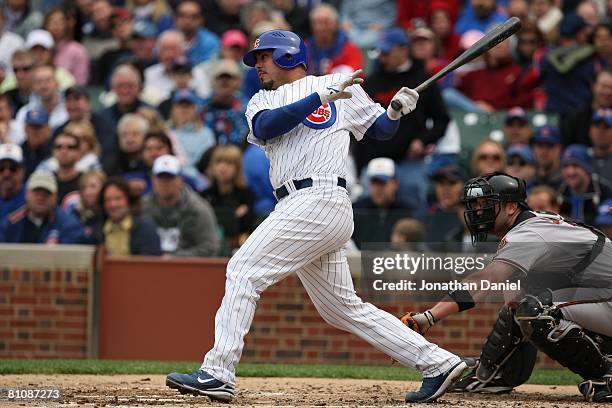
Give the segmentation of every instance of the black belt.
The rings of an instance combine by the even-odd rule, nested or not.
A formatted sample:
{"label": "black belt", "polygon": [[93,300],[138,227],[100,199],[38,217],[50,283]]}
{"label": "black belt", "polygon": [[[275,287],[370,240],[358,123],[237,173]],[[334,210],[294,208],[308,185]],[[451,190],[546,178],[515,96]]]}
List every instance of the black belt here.
{"label": "black belt", "polygon": [[[293,180],[293,184],[296,190],[299,190],[304,188],[313,187],[313,178],[307,178],[300,180]],[[279,201],[283,198],[290,194],[285,185],[284,185],[274,191],[277,200]],[[338,177],[337,185],[346,189],[347,184],[345,178]]]}

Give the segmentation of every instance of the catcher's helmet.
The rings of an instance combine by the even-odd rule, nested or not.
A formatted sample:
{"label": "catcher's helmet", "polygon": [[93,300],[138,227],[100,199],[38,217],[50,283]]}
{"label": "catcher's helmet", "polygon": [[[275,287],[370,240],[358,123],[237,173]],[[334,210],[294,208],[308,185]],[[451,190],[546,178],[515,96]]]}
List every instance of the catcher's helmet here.
{"label": "catcher's helmet", "polygon": [[461,199],[465,205],[464,218],[467,226],[472,236],[473,243],[485,241],[487,237],[488,232],[494,228],[495,221],[501,209],[499,203],[516,202],[524,209],[530,209],[526,203],[526,184],[524,180],[509,175],[501,172],[496,172],[480,177],[472,178],[466,182]]}
{"label": "catcher's helmet", "polygon": [[262,33],[256,40],[252,49],[245,54],[242,61],[249,66],[254,67],[256,62],[256,53],[263,50],[273,50],[273,59],[278,66],[285,69],[293,68],[302,64],[307,70],[307,54],[304,41],[296,34],[292,32],[284,30],[272,30]]}

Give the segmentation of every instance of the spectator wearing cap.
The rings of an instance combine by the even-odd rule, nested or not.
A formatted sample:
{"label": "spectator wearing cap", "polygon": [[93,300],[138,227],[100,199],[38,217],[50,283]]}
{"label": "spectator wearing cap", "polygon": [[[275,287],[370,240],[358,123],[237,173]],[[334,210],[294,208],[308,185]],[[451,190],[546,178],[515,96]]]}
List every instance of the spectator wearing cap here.
{"label": "spectator wearing cap", "polygon": [[184,173],[194,178],[198,175],[198,171],[196,167],[203,153],[215,145],[215,137],[211,129],[204,125],[201,118],[199,105],[197,96],[190,89],[182,89],[174,94],[168,125],[175,139],[181,146],[187,157],[187,161]]}
{"label": "spectator wearing cap", "polygon": [[540,74],[544,90],[546,94],[546,102],[545,111],[566,115],[591,101],[592,97],[592,87],[596,75],[595,50],[588,42],[588,26],[584,20],[575,14],[569,14],[564,17],[561,23],[559,45],[548,52],[540,63]]}
{"label": "spectator wearing cap", "polygon": [[535,136],[531,139],[531,144],[535,159],[537,168],[535,177],[531,181],[531,186],[546,185],[556,190],[560,187],[562,180],[560,163],[561,157],[561,142],[558,129],[554,127],[547,126],[537,129]]}
{"label": "spectator wearing cap", "polygon": [[[110,32],[113,39],[117,41],[117,46],[112,48],[107,49],[101,54],[92,68],[90,79],[90,84],[107,86],[109,78],[114,68],[119,64],[132,58],[132,54],[130,44],[135,25],[133,16],[127,9],[117,8],[111,17]],[[153,31],[156,35],[156,30],[154,27]]]}
{"label": "spectator wearing cap", "polygon": [[612,239],[612,198],[603,202],[599,207],[597,216],[595,220],[595,226],[607,235],[608,238]]}
{"label": "spectator wearing cap", "polygon": [[354,216],[356,221],[353,240],[360,249],[364,242],[388,242],[391,235],[393,225],[400,219],[405,217],[418,218],[418,213],[412,205],[401,200],[398,194],[399,184],[396,175],[396,167],[394,161],[389,158],[375,158],[367,165],[368,190],[367,194],[353,203]]}
{"label": "spectator wearing cap", "polygon": [[563,154],[561,161],[563,179],[563,183],[559,190],[559,196],[561,201],[560,208],[561,214],[570,218],[592,225],[597,214],[597,209],[600,203],[612,197],[612,186],[604,179],[600,179],[597,174],[593,173],[592,160],[585,145],[571,145],[566,148]]}
{"label": "spectator wearing cap", "polygon": [[[402,200],[421,210],[425,209],[425,187],[421,180],[425,177],[423,159],[428,145],[433,145],[443,137],[450,119],[438,88],[435,84],[420,93],[418,106],[412,113],[401,118],[399,129],[390,140],[382,141],[366,138],[354,146],[355,161],[360,172],[375,157],[387,157],[393,159],[397,165],[396,176],[400,184],[399,196]],[[409,38],[402,28],[395,28],[385,31],[377,46],[379,53],[377,70],[369,76],[363,86],[366,91],[375,101],[386,107],[391,103],[391,99],[400,88],[405,86],[414,88],[429,77],[421,65],[413,62],[409,54]]]}
{"label": "spectator wearing cap", "polygon": [[90,98],[86,88],[79,86],[75,86],[67,89],[64,94],[64,101],[68,115],[68,120],[55,130],[55,135],[60,134],[70,123],[83,123],[92,124],[95,136],[101,148],[100,158],[103,166],[111,163],[118,150],[118,142],[116,130],[110,119],[104,111],[92,112]]}
{"label": "spectator wearing cap", "polygon": [[156,26],[158,35],[172,28],[174,24],[171,11],[166,0],[127,0],[125,3],[127,8],[134,14],[136,21],[147,21],[154,24]]}
{"label": "spectator wearing cap", "polygon": [[590,137],[593,148],[593,161],[594,171],[601,178],[605,179],[612,184],[612,109],[607,109],[598,109],[593,115],[590,130]]}
{"label": "spectator wearing cap", "polygon": [[508,111],[504,124],[503,133],[504,131],[504,141],[506,145],[517,144],[528,144],[532,136],[532,130],[526,113],[521,107],[514,107]]}
{"label": "spectator wearing cap", "polygon": [[254,197],[252,192],[246,184],[242,168],[242,152],[237,146],[225,145],[214,148],[206,173],[211,183],[210,187],[202,192],[201,196],[211,204],[215,211],[216,216],[222,229],[225,242],[227,248],[237,248],[245,242],[251,232],[255,229],[253,209]]}
{"label": "spectator wearing cap", "polygon": [[25,47],[31,52],[35,66],[49,65],[54,67],[54,75],[58,83],[59,88],[63,90],[75,84],[75,78],[70,72],[61,66],[55,66],[54,60],[55,42],[52,36],[48,31],[41,29],[36,29],[29,34],[26,40]]}
{"label": "spectator wearing cap", "polygon": [[[221,35],[220,45],[221,47],[219,56],[220,58],[231,59],[240,64],[247,49],[248,45],[248,40],[245,34],[239,30],[230,30]],[[240,65],[241,71],[244,65]]]}
{"label": "spectator wearing cap", "polygon": [[593,96],[592,100],[575,110],[570,114],[562,118],[561,125],[561,130],[563,145],[566,146],[570,144],[583,144],[589,146],[591,142],[589,135],[593,114],[600,109],[612,108],[612,70],[608,67],[598,72],[592,87]]}
{"label": "spectator wearing cap", "polygon": [[45,16],[43,24],[43,28],[49,32],[52,36],[55,44],[55,48],[53,57],[53,61],[56,67],[61,67],[71,73],[74,78],[77,85],[86,85],[88,81],[90,63],[87,51],[83,45],[71,39],[70,18],[67,12],[62,8],[52,8]]}
{"label": "spectator wearing cap", "polygon": [[23,186],[24,176],[23,155],[22,150],[18,145],[10,143],[0,144],[0,219],[4,219],[8,215],[21,208],[25,203],[25,191]]}
{"label": "spectator wearing cap", "polygon": [[394,26],[397,19],[397,11],[396,0],[353,0],[342,2],[339,7],[340,15],[340,19],[343,28],[354,43],[362,49],[368,49],[373,48],[376,44],[381,32]]}
{"label": "spectator wearing cap", "polygon": [[40,27],[43,21],[43,15],[37,10],[32,8],[29,1],[6,1],[3,5],[3,10],[6,21],[5,24],[5,29],[14,33],[25,39],[31,31]]}
{"label": "spectator wearing cap", "polygon": [[210,257],[218,254],[220,244],[217,232],[218,228],[214,212],[210,204],[200,197],[184,184],[179,160],[175,156],[169,155],[163,155],[156,159],[153,166],[153,193],[143,198],[143,213],[153,219],[157,225],[157,232],[160,238],[161,248],[164,254],[176,256],[193,256]]}
{"label": "spectator wearing cap", "polygon": [[548,212],[559,213],[560,209],[557,199],[557,193],[553,188],[547,185],[537,185],[528,191],[527,198],[527,206],[534,211],[544,211]]}
{"label": "spectator wearing cap", "polygon": [[420,27],[411,32],[410,42],[411,54],[412,58],[422,63],[428,73],[434,73],[440,70],[440,69],[449,62],[439,58],[440,50],[439,41],[433,31],[426,27]]}
{"label": "spectator wearing cap", "polygon": [[[158,39],[157,44],[159,63],[149,67],[144,71],[145,87],[157,91],[160,96],[160,102],[169,97],[172,91],[176,86],[171,77],[172,68],[174,63],[178,60],[185,57],[186,43],[184,35],[180,31],[172,30],[168,30],[161,34]],[[210,83],[206,73],[200,70],[192,68],[192,73],[193,77],[189,86],[193,89],[202,97],[206,97],[210,95]]]}
{"label": "spectator wearing cap", "polygon": [[202,107],[204,100],[198,96],[192,88],[193,74],[193,66],[186,57],[181,57],[174,61],[170,72],[170,76],[176,87],[171,92],[167,99],[160,103],[158,107],[158,110],[165,119],[169,119],[175,95],[181,91],[187,91],[195,95],[197,107]]}
{"label": "spectator wearing cap", "polygon": [[56,206],[57,186],[54,176],[44,171],[36,171],[29,177],[26,186],[26,198],[25,206],[9,215],[0,222],[0,242],[11,243],[68,244],[78,244],[87,242],[83,228],[77,219],[72,215]]}
{"label": "spectator wearing cap", "polygon": [[204,119],[204,124],[213,131],[215,140],[217,144],[233,144],[239,146],[243,143],[248,132],[248,126],[244,114],[246,107],[244,100],[240,96],[240,89],[242,85],[242,73],[239,66],[235,61],[228,59],[220,59],[214,63],[211,69],[211,74],[213,89],[213,94],[204,104],[202,111],[202,116]]}
{"label": "spectator wearing cap", "polygon": [[514,144],[509,146],[506,153],[507,159],[506,172],[510,175],[524,180],[528,185],[536,174],[536,165],[533,153],[528,144]]}
{"label": "spectator wearing cap", "polygon": [[203,16],[202,10],[199,2],[191,0],[181,2],[177,5],[174,21],[175,21],[176,29],[182,32],[187,42],[187,48],[186,55],[190,63],[195,66],[203,62],[214,58],[218,55],[220,46],[219,37],[204,26],[205,22]]}
{"label": "spectator wearing cap", "polygon": [[105,182],[100,194],[100,205],[105,220],[100,233],[107,253],[112,256],[145,255],[163,255],[157,231],[157,226],[151,218],[140,213],[140,197],[132,192],[127,182],[121,178],[111,178]]}
{"label": "spectator wearing cap", "polygon": [[307,38],[311,36],[311,31],[308,16],[308,11],[306,7],[294,0],[270,0],[269,3],[274,7],[276,11],[281,13],[284,19],[288,24],[293,32],[297,34],[302,38]]}
{"label": "spectator wearing cap", "polygon": [[506,16],[497,10],[497,0],[470,0],[463,9],[459,17],[455,26],[455,32],[461,35],[470,30],[478,30],[484,32],[486,32],[489,28],[505,21]]}
{"label": "spectator wearing cap", "polygon": [[38,166],[42,162],[52,155],[52,132],[49,126],[49,116],[45,109],[39,108],[35,108],[28,111],[25,118],[25,140],[21,146],[23,153],[25,173],[25,177],[28,178]]}
{"label": "spectator wearing cap", "polygon": [[363,57],[361,51],[348,37],[345,32],[341,29],[338,11],[331,4],[323,3],[314,7],[310,12],[310,20],[312,35],[306,42],[308,55],[308,73],[314,75],[322,75],[336,73],[349,73],[363,67]]}
{"label": "spectator wearing cap", "polygon": [[434,184],[435,198],[435,202],[428,208],[426,218],[426,236],[425,241],[434,243],[438,242],[461,241],[465,227],[464,227],[462,214],[463,208],[460,199],[467,176],[463,170],[456,165],[440,167],[431,178]]}
{"label": "spectator wearing cap", "polygon": [[142,78],[140,73],[133,65],[127,64],[122,64],[115,68],[111,76],[111,90],[116,96],[116,102],[105,109],[105,113],[109,118],[113,126],[116,126],[123,116],[130,113],[136,113],[142,107],[151,107],[147,103],[140,99],[139,95],[142,90]]}
{"label": "spectator wearing cap", "polygon": [[18,125],[12,118],[13,108],[11,97],[7,94],[0,94],[0,143],[6,143],[11,142],[17,144],[21,144],[23,141],[23,133],[19,132]]}
{"label": "spectator wearing cap", "polygon": [[134,64],[142,73],[147,68],[159,62],[155,53],[155,48],[157,36],[155,26],[148,22],[144,21],[139,21],[134,23],[131,38],[129,42],[129,48],[134,59]]}
{"label": "spectator wearing cap", "polygon": [[24,44],[24,41],[22,37],[6,29],[5,20],[6,22],[4,13],[0,13],[0,62],[7,66],[11,66],[11,57],[15,51],[22,48]]}
{"label": "spectator wearing cap", "polygon": [[13,53],[10,65],[12,68],[13,73],[9,75],[0,88],[1,92],[8,94],[11,98],[13,105],[13,118],[19,110],[28,103],[32,89],[32,82],[34,62],[31,53],[25,49],[19,49]]}
{"label": "spectator wearing cap", "polygon": [[[536,77],[523,74],[523,68],[513,60],[509,41],[506,40],[484,53],[485,66],[457,76],[455,86],[465,96],[473,101],[485,112],[492,112],[497,110],[508,109],[513,107],[532,108],[534,100],[534,90],[537,84]],[[489,84],[496,84],[490,87]]]}
{"label": "spectator wearing cap", "polygon": [[[27,113],[34,110],[45,110],[47,113],[49,127],[54,130],[66,122],[69,117],[59,88],[59,84],[55,76],[55,68],[50,65],[41,65],[34,68],[33,75],[32,89],[33,93],[28,104],[24,106],[17,112],[15,120],[20,126],[23,126]],[[19,130],[23,132],[23,127]]]}

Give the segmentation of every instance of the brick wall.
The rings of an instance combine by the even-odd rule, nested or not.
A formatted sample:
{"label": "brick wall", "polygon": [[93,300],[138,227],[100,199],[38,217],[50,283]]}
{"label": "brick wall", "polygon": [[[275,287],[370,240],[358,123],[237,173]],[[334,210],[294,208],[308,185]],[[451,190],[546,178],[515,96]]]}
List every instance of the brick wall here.
{"label": "brick wall", "polygon": [[[383,365],[390,364],[390,358],[356,336],[331,327],[322,320],[298,279],[294,277],[289,277],[263,293],[258,305],[253,325],[245,340],[246,345],[243,355],[243,362],[272,362],[366,364],[374,364]],[[446,319],[428,332],[427,339],[461,356],[478,356],[482,346],[494,323],[500,304],[488,304]],[[397,317],[409,310],[426,310],[428,304],[377,304]],[[540,355],[538,367],[559,367],[556,363]]]}

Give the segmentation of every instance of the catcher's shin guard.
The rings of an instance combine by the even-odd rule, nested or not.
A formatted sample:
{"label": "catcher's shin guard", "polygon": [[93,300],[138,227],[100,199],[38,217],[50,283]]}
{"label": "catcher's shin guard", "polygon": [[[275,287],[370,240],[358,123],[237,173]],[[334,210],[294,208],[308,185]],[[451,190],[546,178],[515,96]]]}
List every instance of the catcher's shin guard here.
{"label": "catcher's shin guard", "polygon": [[523,383],[529,378],[536,360],[537,349],[526,341],[518,325],[514,319],[513,311],[505,304],[499,312],[498,318],[482,349],[479,366],[476,371],[476,376],[479,381],[485,384],[495,378],[507,387],[514,387]]}
{"label": "catcher's shin guard", "polygon": [[610,361],[601,351],[597,343],[576,323],[563,319],[560,311],[552,305],[552,293],[548,291],[538,296],[527,295],[520,303],[515,313],[517,320],[524,335],[541,351],[575,373],[580,375],[587,380],[601,379],[610,374]]}

